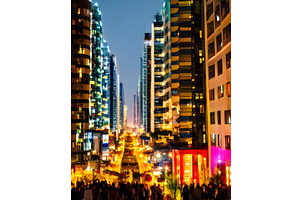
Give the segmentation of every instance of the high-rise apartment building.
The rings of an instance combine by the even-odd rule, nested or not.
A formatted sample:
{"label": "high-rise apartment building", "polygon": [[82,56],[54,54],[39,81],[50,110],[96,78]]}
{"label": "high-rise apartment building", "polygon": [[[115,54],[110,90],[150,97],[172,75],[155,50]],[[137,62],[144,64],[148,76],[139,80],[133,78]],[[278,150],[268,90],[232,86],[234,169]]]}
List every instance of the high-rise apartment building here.
{"label": "high-rise apartment building", "polygon": [[102,118],[103,120],[102,111],[102,69],[101,56],[102,58],[101,52],[102,34],[102,30],[101,13],[97,3],[92,5],[92,24],[91,35],[92,33],[91,40],[92,44],[91,46],[92,50],[91,53],[92,59],[91,66],[90,85],[91,89],[90,94],[90,128],[100,129],[103,125]]}
{"label": "high-rise apartment building", "polygon": [[171,85],[172,97],[172,101],[173,131],[179,136],[181,141],[187,143],[194,148],[207,148],[206,126],[206,87],[204,53],[205,53],[204,22],[204,6],[202,0],[187,1],[179,0],[170,0],[171,28],[171,77],[172,81]]}
{"label": "high-rise apartment building", "polygon": [[163,116],[165,109],[163,105],[164,99],[164,91],[163,93],[164,85],[164,74],[165,76],[164,67],[164,29],[162,15],[157,13],[154,18],[152,25],[152,36],[151,43],[152,41],[151,50],[151,99],[151,105],[150,103],[151,111],[151,124],[150,124],[152,132],[164,129],[163,128]]}
{"label": "high-rise apartment building", "polygon": [[206,12],[206,19],[207,33],[206,37],[207,41],[207,74],[209,97],[208,95],[209,105],[210,128],[211,146],[211,167],[213,173],[213,168],[219,164],[226,165],[226,169],[231,166],[231,158],[229,157],[231,148],[231,8],[231,1],[229,0],[219,1],[209,0],[205,2]]}
{"label": "high-rise apartment building", "polygon": [[72,6],[71,13],[72,23],[71,30],[72,28],[71,43],[71,162],[85,162],[86,156],[86,152],[84,149],[84,137],[85,131],[89,129],[89,109],[90,87],[90,63],[91,59],[90,54],[90,46],[91,40],[90,36],[91,20],[91,2],[87,0],[72,0],[71,4]]}

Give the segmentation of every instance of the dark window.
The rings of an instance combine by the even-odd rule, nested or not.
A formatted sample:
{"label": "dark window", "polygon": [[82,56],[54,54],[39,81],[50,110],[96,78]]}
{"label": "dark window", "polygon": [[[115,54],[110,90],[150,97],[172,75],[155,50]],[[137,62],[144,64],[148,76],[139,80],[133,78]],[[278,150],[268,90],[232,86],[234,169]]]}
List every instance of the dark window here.
{"label": "dark window", "polygon": [[224,115],[225,113],[225,124],[231,124],[231,110],[225,110]]}
{"label": "dark window", "polygon": [[222,41],[222,37],[220,33],[216,38],[217,48],[217,52],[219,52],[222,48],[223,46]]}
{"label": "dark window", "polygon": [[209,66],[209,79],[213,78],[214,76],[215,78],[215,65],[211,65],[213,66]]}
{"label": "dark window", "polygon": [[214,100],[215,98],[214,92],[214,88],[210,90],[209,91],[209,98],[210,100]]}
{"label": "dark window", "polygon": [[227,25],[223,30],[223,34],[224,46],[230,42],[231,40],[231,23]]}
{"label": "dark window", "polygon": [[221,111],[217,111],[218,124],[220,125],[221,123]]}
{"label": "dark window", "polygon": [[231,136],[225,136],[225,149],[226,149],[230,150],[231,148]]}
{"label": "dark window", "polygon": [[221,75],[223,73],[222,68],[222,59],[218,61],[218,75]]}
{"label": "dark window", "polygon": [[226,54],[226,67],[229,68],[231,67],[231,52],[230,52]]}
{"label": "dark window", "polygon": [[210,124],[215,124],[215,112],[210,112]]}
{"label": "dark window", "polygon": [[220,7],[218,4],[215,9],[215,28],[216,28],[221,24],[220,11]]}
{"label": "dark window", "polygon": [[211,22],[207,24],[207,37],[208,37],[213,34],[214,30],[214,20],[212,21]]}
{"label": "dark window", "polygon": [[215,55],[215,47],[214,42],[213,42],[209,44],[208,47],[208,59],[209,59]]}
{"label": "dark window", "polygon": [[207,16],[206,15],[207,19],[208,20],[213,13],[213,1],[211,4],[207,5],[207,14],[206,12]]}
{"label": "dark window", "polygon": [[225,19],[225,18],[228,14],[230,11],[230,9],[229,0],[222,0],[221,3],[221,16],[222,20]]}

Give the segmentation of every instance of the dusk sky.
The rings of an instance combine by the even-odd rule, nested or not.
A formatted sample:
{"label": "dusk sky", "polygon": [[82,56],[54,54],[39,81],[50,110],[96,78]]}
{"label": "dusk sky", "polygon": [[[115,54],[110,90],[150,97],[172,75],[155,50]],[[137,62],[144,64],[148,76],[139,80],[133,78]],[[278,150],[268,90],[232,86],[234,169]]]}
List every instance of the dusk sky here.
{"label": "dusk sky", "polygon": [[125,98],[125,103],[128,107],[128,123],[132,123],[133,113],[133,96],[136,92],[140,68],[140,58],[142,55],[142,51],[143,37],[145,32],[151,32],[151,25],[155,14],[161,11],[163,4],[163,0],[93,0],[93,2],[98,2],[102,14],[103,34],[104,39],[108,42],[111,53],[116,55],[118,67],[119,68],[120,80],[124,84]]}

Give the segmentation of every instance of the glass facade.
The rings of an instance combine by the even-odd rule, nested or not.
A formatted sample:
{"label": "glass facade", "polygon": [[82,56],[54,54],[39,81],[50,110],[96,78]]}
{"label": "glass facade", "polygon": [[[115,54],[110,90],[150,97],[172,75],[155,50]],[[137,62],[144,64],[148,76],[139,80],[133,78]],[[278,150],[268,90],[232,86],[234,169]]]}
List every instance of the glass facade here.
{"label": "glass facade", "polygon": [[107,128],[105,129],[110,129],[110,89],[109,91],[110,85],[110,52],[109,47],[107,41],[103,40],[102,39],[101,48],[101,60],[103,64],[102,65],[102,127]]}
{"label": "glass facade", "polygon": [[102,30],[101,13],[99,9],[98,4],[93,4],[92,9],[92,34],[91,38],[92,46],[91,44],[92,50],[92,62],[91,66],[90,85],[91,89],[90,94],[90,128],[94,128],[93,127],[97,129],[101,128],[103,124],[102,119],[102,67],[103,63],[101,61],[101,56],[102,58],[101,52],[102,32]]}

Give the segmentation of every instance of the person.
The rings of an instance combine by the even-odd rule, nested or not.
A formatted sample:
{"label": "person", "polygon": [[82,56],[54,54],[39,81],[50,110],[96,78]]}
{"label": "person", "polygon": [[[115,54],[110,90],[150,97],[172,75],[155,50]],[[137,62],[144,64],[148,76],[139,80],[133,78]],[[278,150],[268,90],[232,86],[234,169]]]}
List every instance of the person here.
{"label": "person", "polygon": [[71,183],[71,189],[72,187],[71,192],[71,200],[81,200],[79,198],[79,194],[78,189],[73,185],[75,184]]}
{"label": "person", "polygon": [[84,200],[93,200],[92,191],[91,187],[92,186],[88,185],[86,190],[84,192]]}
{"label": "person", "polygon": [[182,195],[181,195],[183,198],[183,200],[188,200],[188,185],[187,187],[186,183],[183,189]]}
{"label": "person", "polygon": [[157,191],[157,200],[163,200],[163,194],[160,184],[158,184]]}
{"label": "person", "polygon": [[192,193],[194,189],[194,184],[190,184],[189,192],[188,197],[189,200],[192,200]]}
{"label": "person", "polygon": [[210,182],[207,188],[207,200],[211,200],[214,199],[214,192],[212,191],[214,191],[212,186],[212,182],[211,184]]}
{"label": "person", "polygon": [[205,188],[207,188],[205,184],[202,184],[201,187],[201,193],[202,199],[206,199],[205,200],[207,199],[207,189]]}
{"label": "person", "polygon": [[195,189],[194,189],[192,194],[193,200],[201,200],[202,199],[201,195],[202,191],[200,187],[199,183],[198,183]]}

